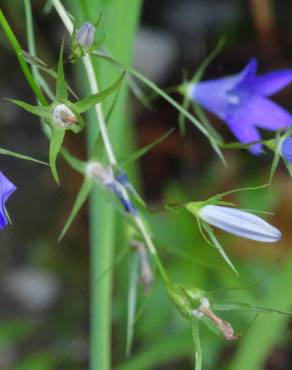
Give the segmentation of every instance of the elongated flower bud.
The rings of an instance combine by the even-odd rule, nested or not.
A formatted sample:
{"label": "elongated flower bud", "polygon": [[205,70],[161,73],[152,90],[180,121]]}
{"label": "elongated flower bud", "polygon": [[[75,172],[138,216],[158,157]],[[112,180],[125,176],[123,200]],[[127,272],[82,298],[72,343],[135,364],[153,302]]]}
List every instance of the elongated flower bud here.
{"label": "elongated flower bud", "polygon": [[292,163],[292,137],[287,137],[280,143],[279,148],[280,155],[286,160],[291,163]]}
{"label": "elongated flower bud", "polygon": [[97,184],[105,187],[114,193],[119,199],[124,209],[128,213],[130,213],[135,216],[137,215],[137,211],[131,201],[125,195],[123,191],[123,185],[117,181],[114,175],[111,167],[105,167],[97,161],[87,163],[86,171],[86,175],[94,180]]}
{"label": "elongated flower bud", "polygon": [[90,48],[92,45],[94,40],[95,30],[96,30],[95,26],[88,22],[86,22],[79,28],[76,35],[76,39],[79,45],[83,47]]}
{"label": "elongated flower bud", "polygon": [[77,122],[77,119],[73,112],[64,104],[59,104],[54,108],[53,113],[53,119],[56,125],[61,128],[66,128],[73,124]]}
{"label": "elongated flower bud", "polygon": [[207,223],[211,225],[235,235],[249,239],[269,243],[275,242],[281,239],[281,232],[277,229],[259,217],[244,211],[233,208],[214,205],[206,205],[201,208],[198,213],[200,218]]}

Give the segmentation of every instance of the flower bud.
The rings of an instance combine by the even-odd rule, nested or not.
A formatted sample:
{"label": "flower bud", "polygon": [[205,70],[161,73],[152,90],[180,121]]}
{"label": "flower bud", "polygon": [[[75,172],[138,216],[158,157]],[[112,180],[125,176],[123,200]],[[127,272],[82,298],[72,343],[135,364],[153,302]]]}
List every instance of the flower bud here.
{"label": "flower bud", "polygon": [[284,139],[280,142],[279,149],[280,154],[283,158],[284,159],[291,163],[292,163],[292,137],[288,137]]}
{"label": "flower bud", "polygon": [[270,243],[275,242],[281,239],[281,232],[277,229],[259,217],[247,212],[233,208],[214,205],[205,205],[198,212],[199,217],[204,221],[209,224],[232,234],[253,240]]}
{"label": "flower bud", "polygon": [[92,45],[94,40],[95,30],[95,26],[88,22],[86,22],[79,28],[76,35],[76,39],[79,45],[83,47],[90,48]]}
{"label": "flower bud", "polygon": [[73,112],[64,104],[59,104],[54,108],[53,113],[53,119],[56,125],[61,128],[66,128],[77,122],[77,119]]}

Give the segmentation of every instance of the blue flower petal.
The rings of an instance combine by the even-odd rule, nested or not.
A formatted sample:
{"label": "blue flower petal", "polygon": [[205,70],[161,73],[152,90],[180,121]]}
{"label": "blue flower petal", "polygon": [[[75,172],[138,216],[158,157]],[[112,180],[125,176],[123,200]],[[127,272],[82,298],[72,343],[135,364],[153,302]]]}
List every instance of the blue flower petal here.
{"label": "blue flower petal", "polygon": [[284,88],[292,82],[292,69],[287,69],[285,70],[281,70],[264,74],[255,78],[253,82],[252,88],[255,93],[262,95],[269,96],[274,94],[278,92]]}
{"label": "blue flower petal", "polygon": [[282,157],[289,162],[292,163],[292,137],[287,137],[289,138],[285,138],[282,142],[279,150]]}
{"label": "blue flower petal", "polygon": [[238,110],[238,113],[243,114],[248,116],[248,121],[255,126],[269,130],[275,131],[281,128],[284,128],[292,124],[292,115],[286,110],[275,103],[265,98],[260,96],[254,95],[248,99],[242,104]]}
{"label": "blue flower petal", "polygon": [[225,120],[228,109],[229,103],[226,98],[227,92],[233,88],[237,80],[237,77],[227,77],[219,79],[197,83],[193,84],[190,88],[189,93],[190,98],[195,101],[200,105],[210,112],[214,114],[220,118],[220,119]]}
{"label": "blue flower petal", "polygon": [[[262,140],[259,132],[251,123],[247,114],[242,111],[241,114],[234,115],[227,117],[226,121],[230,129],[236,138],[242,143],[247,144]],[[253,144],[249,149],[250,152],[256,155],[261,154],[262,144]]]}
{"label": "blue flower petal", "polygon": [[249,86],[251,82],[255,79],[255,77],[257,70],[257,62],[255,58],[252,58],[243,70],[236,77],[234,81],[235,83],[232,89],[244,89]]}
{"label": "blue flower petal", "polygon": [[3,173],[0,171],[0,229],[3,229],[8,223],[8,222],[5,211],[5,204],[8,199],[12,193],[16,190],[16,186],[9,180],[5,177]]}

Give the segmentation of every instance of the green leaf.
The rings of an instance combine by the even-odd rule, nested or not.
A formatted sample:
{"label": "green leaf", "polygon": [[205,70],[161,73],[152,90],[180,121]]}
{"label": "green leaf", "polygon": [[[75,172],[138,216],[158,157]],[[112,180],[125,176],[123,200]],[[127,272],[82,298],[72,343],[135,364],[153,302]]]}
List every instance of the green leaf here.
{"label": "green leaf", "polygon": [[91,179],[85,178],[77,195],[75,202],[66,222],[62,230],[58,239],[60,242],[70,227],[72,223],[77,215],[80,209],[85,202],[93,186],[93,182]]}
{"label": "green leaf", "polygon": [[137,301],[137,293],[138,283],[139,259],[137,253],[133,253],[131,257],[130,266],[129,285],[128,294],[127,328],[126,339],[126,356],[129,357],[131,353],[132,346],[134,333],[135,317]]}
{"label": "green leaf", "polygon": [[64,138],[65,134],[64,130],[57,129],[53,129],[52,132],[50,140],[49,157],[49,161],[51,169],[52,174],[54,178],[58,185],[59,185],[59,179],[56,166],[56,161],[58,154],[60,151]]}
{"label": "green leaf", "polygon": [[191,320],[192,324],[192,336],[194,344],[195,354],[195,370],[201,370],[202,368],[202,355],[201,344],[199,334],[199,320],[198,320],[194,318]]}
{"label": "green leaf", "polygon": [[63,56],[64,42],[62,42],[59,59],[58,64],[57,74],[56,87],[56,100],[61,101],[67,101],[68,99],[68,95],[67,84],[65,80],[64,69],[63,60]]}
{"label": "green leaf", "polygon": [[51,120],[51,110],[49,107],[45,106],[37,106],[31,105],[22,101],[14,99],[7,99],[7,100],[16,105],[31,113],[45,119]]}
{"label": "green leaf", "polygon": [[239,275],[235,267],[227,255],[223,248],[214,234],[213,230],[212,229],[206,222],[202,221],[201,223],[203,228],[207,233],[211,240],[212,244],[219,252],[224,259],[225,261],[231,268],[235,273],[238,277]]}
{"label": "green leaf", "polygon": [[144,155],[167,138],[175,129],[176,128],[173,128],[167,131],[167,132],[157,139],[149,144],[139,149],[132,154],[131,154],[129,158],[125,159],[122,159],[119,161],[118,162],[120,166],[126,166],[130,164],[138,159]]}
{"label": "green leaf", "polygon": [[220,300],[216,300],[213,304],[212,302],[212,308],[216,311],[253,311],[259,313],[267,313],[280,314],[292,316],[292,312],[285,311],[281,310],[277,310],[277,309],[260,306],[247,303],[238,302],[225,300],[221,301]]}
{"label": "green leaf", "polygon": [[18,153],[8,150],[1,148],[0,149],[0,153],[1,155],[5,155],[13,157],[19,159],[30,161],[41,164],[46,165],[50,165],[47,163],[29,156]]}
{"label": "green leaf", "polygon": [[125,74],[123,73],[111,86],[96,94],[92,94],[80,100],[73,104],[74,105],[74,109],[79,113],[83,113],[103,100],[108,96],[112,94],[113,92],[119,88],[123,80]]}

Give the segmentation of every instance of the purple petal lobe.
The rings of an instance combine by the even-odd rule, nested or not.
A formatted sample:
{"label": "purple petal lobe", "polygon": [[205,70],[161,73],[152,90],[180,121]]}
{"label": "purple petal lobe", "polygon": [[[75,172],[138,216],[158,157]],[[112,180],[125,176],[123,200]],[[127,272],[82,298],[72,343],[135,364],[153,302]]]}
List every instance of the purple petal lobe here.
{"label": "purple petal lobe", "polygon": [[240,89],[248,87],[248,86],[255,77],[257,69],[257,62],[255,58],[252,58],[243,70],[243,71],[239,73],[236,77],[235,86],[233,86],[233,88],[238,89]]}
{"label": "purple petal lobe", "polygon": [[283,158],[289,162],[292,163],[292,137],[287,137],[289,138],[285,138],[280,145],[280,153]]}
{"label": "purple petal lobe", "polygon": [[12,193],[16,190],[16,186],[9,180],[5,177],[3,173],[0,171],[0,229],[4,228],[8,223],[8,221],[5,212],[5,204],[8,199]]}
{"label": "purple petal lobe", "polygon": [[[235,116],[231,116],[227,118],[228,126],[236,138],[241,142],[245,144],[251,143],[253,142],[260,141],[261,137],[259,131],[250,123],[248,115],[242,111],[242,114],[238,114]],[[262,154],[261,153],[262,144],[253,144],[249,149],[250,152],[256,155]]]}
{"label": "purple petal lobe", "polygon": [[254,82],[252,87],[255,93],[267,96],[273,95],[279,91],[284,88],[292,82],[292,70],[282,70],[274,72],[267,73],[255,78]]}
{"label": "purple petal lobe", "polygon": [[226,98],[226,95],[229,90],[231,90],[236,82],[236,77],[228,77],[224,78],[197,83],[192,85],[189,91],[190,98],[195,101],[200,105],[210,112],[214,114],[220,118],[220,119],[225,120],[226,114],[228,107],[229,103]]}
{"label": "purple petal lobe", "polygon": [[247,115],[249,116],[248,120],[254,125],[258,127],[273,131],[282,128],[292,125],[292,115],[286,110],[275,103],[263,97],[256,95],[254,95],[243,104],[240,109]]}

